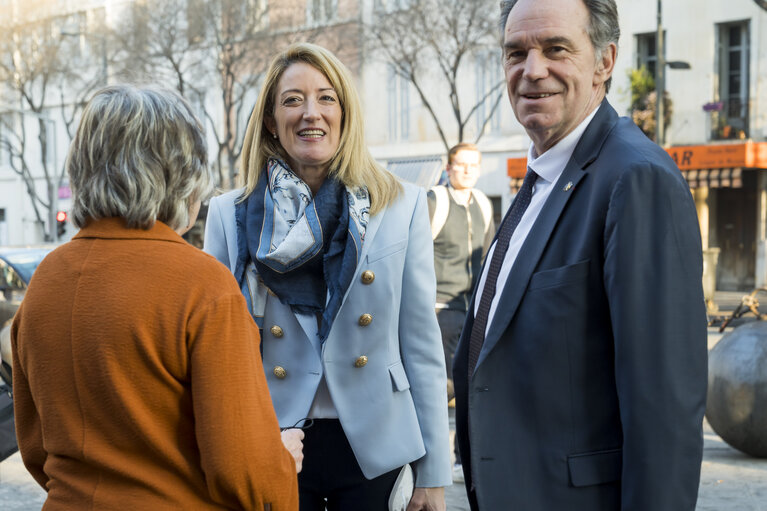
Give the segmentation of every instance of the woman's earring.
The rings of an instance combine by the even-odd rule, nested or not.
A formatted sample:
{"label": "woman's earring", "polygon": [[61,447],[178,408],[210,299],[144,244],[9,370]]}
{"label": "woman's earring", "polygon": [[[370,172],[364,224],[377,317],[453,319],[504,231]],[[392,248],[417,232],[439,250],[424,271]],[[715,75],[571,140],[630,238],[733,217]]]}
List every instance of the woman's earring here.
{"label": "woman's earring", "polygon": [[273,132],[272,135],[274,139],[277,139],[278,137],[276,132]]}

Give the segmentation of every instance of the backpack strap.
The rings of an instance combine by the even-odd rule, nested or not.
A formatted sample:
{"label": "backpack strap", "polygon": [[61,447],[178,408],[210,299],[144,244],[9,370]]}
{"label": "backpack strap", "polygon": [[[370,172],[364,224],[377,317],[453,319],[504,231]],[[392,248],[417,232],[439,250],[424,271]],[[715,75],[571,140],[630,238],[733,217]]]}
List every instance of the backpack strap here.
{"label": "backpack strap", "polygon": [[475,188],[472,191],[472,195],[477,202],[480,208],[483,218],[484,222],[484,226],[485,233],[490,227],[493,215],[493,210],[492,205],[490,201],[486,195],[481,191]]}
{"label": "backpack strap", "polygon": [[438,185],[429,189],[434,193],[435,199],[435,206],[433,215],[431,219],[431,225],[432,237],[434,240],[438,236],[445,224],[448,216],[450,206],[447,187]]}

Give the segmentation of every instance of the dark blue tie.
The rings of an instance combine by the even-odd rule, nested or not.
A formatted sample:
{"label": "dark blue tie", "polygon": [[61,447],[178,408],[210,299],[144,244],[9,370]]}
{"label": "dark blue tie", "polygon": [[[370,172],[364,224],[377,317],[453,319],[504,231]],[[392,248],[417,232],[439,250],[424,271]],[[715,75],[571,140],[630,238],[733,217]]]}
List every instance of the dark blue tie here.
{"label": "dark blue tie", "polygon": [[530,203],[534,184],[538,176],[533,170],[528,167],[528,171],[511,207],[503,221],[497,235],[494,251],[488,269],[487,274],[470,336],[468,370],[469,379],[470,381],[484,341],[490,309],[495,293],[498,276],[508,248],[511,237]]}

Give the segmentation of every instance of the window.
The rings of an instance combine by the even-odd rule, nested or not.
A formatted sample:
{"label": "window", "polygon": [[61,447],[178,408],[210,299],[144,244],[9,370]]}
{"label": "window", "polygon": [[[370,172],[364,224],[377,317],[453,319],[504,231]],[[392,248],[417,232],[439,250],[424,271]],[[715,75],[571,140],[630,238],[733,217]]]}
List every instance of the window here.
{"label": "window", "polygon": [[307,0],[307,19],[310,25],[316,25],[331,21],[335,19],[337,15],[337,0]]}
{"label": "window", "polygon": [[205,39],[206,33],[206,9],[203,0],[187,0],[186,13],[186,35],[189,44],[200,43]]}
{"label": "window", "polygon": [[52,19],[51,24],[52,44],[63,45],[69,58],[78,59],[82,58],[85,54],[86,50],[86,36],[88,32],[87,17],[85,12],[79,12],[70,15]]}
{"label": "window", "polygon": [[[0,168],[8,164],[9,164],[9,152],[7,146],[9,142],[6,138],[6,134],[8,130],[4,123],[4,119],[0,115]],[[2,211],[4,217],[4,210],[0,210]]]}
{"label": "window", "polygon": [[635,36],[636,46],[636,55],[635,66],[637,70],[644,66],[652,77],[654,80],[656,77],[657,55],[656,36],[657,32],[651,32],[653,33],[638,34]]}
{"label": "window", "polygon": [[205,90],[191,89],[187,92],[188,100],[195,114],[202,123],[205,124],[206,115],[205,117]]}
{"label": "window", "polygon": [[58,164],[57,159],[57,141],[56,124],[52,119],[46,118],[44,123],[44,127],[46,135],[46,158],[49,168],[56,168]]}
{"label": "window", "polygon": [[[12,164],[13,152],[16,148],[17,139],[14,135],[14,130],[17,125],[18,114],[14,113],[6,112],[0,115],[0,167]],[[17,130],[23,129],[18,126]]]}
{"label": "window", "polygon": [[4,208],[0,208],[0,245],[8,245],[9,243],[8,227],[8,223],[6,219],[6,211]]}
{"label": "window", "polygon": [[389,141],[400,141],[409,139],[409,115],[410,107],[409,100],[410,84],[407,79],[397,74],[393,67],[389,65],[388,96],[388,115]]}
{"label": "window", "polygon": [[269,25],[268,6],[267,0],[247,0],[247,4],[245,7],[244,17],[247,19],[249,24],[256,30],[263,30],[267,29]]}
{"label": "window", "polygon": [[717,96],[723,106],[712,123],[714,131],[711,138],[720,139],[736,138],[743,139],[749,137],[749,63],[750,59],[749,42],[749,21],[735,23],[719,24],[717,28],[718,85]]}
{"label": "window", "polygon": [[[495,51],[478,53],[476,61],[476,101],[478,105],[475,116],[476,120],[476,129],[478,134],[482,133],[484,128],[484,133],[496,133],[500,131],[501,123],[500,108],[498,108],[498,94],[503,95],[504,87],[496,87],[503,79],[502,65],[499,54]],[[492,93],[488,94],[492,89]]]}

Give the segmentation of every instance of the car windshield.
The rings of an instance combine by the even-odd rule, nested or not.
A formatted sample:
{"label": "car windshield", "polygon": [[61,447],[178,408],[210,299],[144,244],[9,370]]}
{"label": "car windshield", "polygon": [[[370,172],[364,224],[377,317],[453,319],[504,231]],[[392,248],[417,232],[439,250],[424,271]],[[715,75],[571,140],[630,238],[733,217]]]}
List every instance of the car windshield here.
{"label": "car windshield", "polygon": [[19,274],[25,282],[29,282],[30,279],[35,270],[40,263],[50,251],[49,249],[28,249],[30,250],[16,251],[4,254],[3,257]]}

